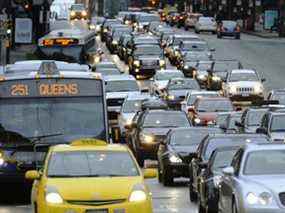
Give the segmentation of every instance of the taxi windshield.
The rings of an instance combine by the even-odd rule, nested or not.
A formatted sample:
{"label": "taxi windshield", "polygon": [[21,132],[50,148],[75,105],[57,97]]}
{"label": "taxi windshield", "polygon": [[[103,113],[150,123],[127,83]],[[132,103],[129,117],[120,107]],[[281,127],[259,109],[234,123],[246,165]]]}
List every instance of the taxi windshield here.
{"label": "taxi windshield", "polygon": [[65,177],[69,178],[76,177],[118,177],[139,176],[139,171],[133,160],[128,152],[110,151],[71,151],[69,152],[53,152],[50,158],[47,171],[47,176],[57,178]]}
{"label": "taxi windshield", "polygon": [[51,143],[59,143],[70,142],[71,140],[83,137],[92,137],[106,140],[106,127],[101,123],[104,123],[104,114],[102,97],[90,97],[86,98],[80,97],[69,97],[67,98],[33,98],[1,100],[0,109],[0,129],[1,141],[3,144],[11,142],[9,138],[17,136],[23,141],[22,139],[36,138],[45,135],[53,135],[53,137],[48,137],[42,138],[40,142]]}

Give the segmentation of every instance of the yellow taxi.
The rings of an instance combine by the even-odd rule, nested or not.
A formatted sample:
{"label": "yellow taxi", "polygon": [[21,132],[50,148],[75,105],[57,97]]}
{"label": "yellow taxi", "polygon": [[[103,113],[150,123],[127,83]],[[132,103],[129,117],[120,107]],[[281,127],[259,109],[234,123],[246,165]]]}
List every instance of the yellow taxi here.
{"label": "yellow taxi", "polygon": [[155,178],[157,171],[152,169],[146,169],[142,172],[130,150],[126,146],[115,144],[108,144],[102,141],[91,139],[83,139],[72,142],[70,145],[57,145],[50,148],[42,171],[27,171],[26,178],[34,181],[31,198],[32,204],[35,212],[40,213],[152,213],[152,200],[150,191],[144,182],[144,178]]}

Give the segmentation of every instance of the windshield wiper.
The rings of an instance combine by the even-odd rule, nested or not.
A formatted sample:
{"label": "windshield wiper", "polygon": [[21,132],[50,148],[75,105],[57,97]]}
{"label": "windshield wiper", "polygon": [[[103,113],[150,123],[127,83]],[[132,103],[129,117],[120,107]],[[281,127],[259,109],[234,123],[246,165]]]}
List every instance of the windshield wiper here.
{"label": "windshield wiper", "polygon": [[36,136],[31,137],[27,138],[32,140],[29,142],[33,143],[41,141],[41,139],[53,137],[65,135],[62,133],[53,133],[55,134],[51,134]]}

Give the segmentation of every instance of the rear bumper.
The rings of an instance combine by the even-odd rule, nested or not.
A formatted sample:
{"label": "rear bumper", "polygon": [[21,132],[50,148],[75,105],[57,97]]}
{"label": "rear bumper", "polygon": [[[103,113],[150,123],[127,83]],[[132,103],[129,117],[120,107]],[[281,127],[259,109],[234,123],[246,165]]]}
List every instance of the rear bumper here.
{"label": "rear bumper", "polygon": [[240,35],[240,32],[220,32],[218,33],[222,36],[227,36],[232,37]]}
{"label": "rear bumper", "polygon": [[170,164],[167,166],[168,170],[170,170],[172,174],[172,176],[175,178],[180,177],[189,177],[189,165],[185,163],[178,163],[180,164],[176,163],[178,164]]}

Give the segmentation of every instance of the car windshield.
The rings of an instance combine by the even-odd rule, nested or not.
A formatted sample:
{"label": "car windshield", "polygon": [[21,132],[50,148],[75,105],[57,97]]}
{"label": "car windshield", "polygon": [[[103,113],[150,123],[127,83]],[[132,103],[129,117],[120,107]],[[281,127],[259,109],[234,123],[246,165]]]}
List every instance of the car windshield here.
{"label": "car windshield", "polygon": [[229,114],[228,113],[226,114],[219,114],[217,117],[216,121],[216,125],[219,126],[226,124],[226,120]]}
{"label": "car windshield", "polygon": [[160,21],[160,17],[158,16],[143,16],[143,15],[139,17],[138,21],[141,22],[159,22]]}
{"label": "car windshield", "polygon": [[131,29],[120,29],[116,30],[113,34],[113,40],[114,38],[119,39],[121,35],[128,33],[132,32],[131,31]]}
{"label": "car windshield", "polygon": [[120,177],[135,176],[139,176],[138,169],[135,164],[129,153],[124,151],[120,152],[121,151],[71,151],[67,152],[55,152],[51,154],[50,158],[48,163],[47,176],[53,178],[70,178],[74,177],[78,178],[83,177]]}
{"label": "car windshield", "polygon": [[285,173],[285,150],[263,150],[261,151],[254,151],[248,154],[246,161],[244,165],[244,175],[284,175]]}
{"label": "car windshield", "polygon": [[107,81],[106,84],[106,92],[122,92],[135,91],[139,91],[139,88],[137,82],[134,80],[116,80],[112,81]]}
{"label": "car windshield", "polygon": [[209,159],[211,155],[214,150],[220,147],[237,146],[241,146],[247,143],[253,142],[256,143],[268,143],[268,139],[267,141],[266,137],[231,137],[233,138],[227,137],[223,137],[221,138],[214,138],[210,139],[206,147],[204,147],[204,150],[203,155],[205,160],[209,160]]}
{"label": "car windshield", "polygon": [[208,17],[200,17],[199,19],[199,23],[204,24],[211,24],[215,21],[214,18]]}
{"label": "car windshield", "polygon": [[195,80],[184,80],[183,79],[179,80],[173,81],[169,83],[167,89],[170,90],[199,90],[200,88],[200,87],[197,81]]}
{"label": "car windshield", "polygon": [[106,140],[106,133],[103,104],[103,99],[99,97],[90,97],[86,98],[82,97],[69,97],[67,98],[33,98],[1,100],[0,111],[0,135],[5,138],[1,138],[1,143],[6,142],[10,142],[8,136],[21,136],[15,138],[34,138],[45,135],[56,135],[53,137],[49,137],[43,138],[41,142],[50,143],[60,143],[64,142],[68,143],[72,140],[83,137],[93,137]]}
{"label": "car windshield", "polygon": [[144,128],[159,128],[178,127],[189,127],[190,125],[186,115],[182,112],[157,112],[155,113],[150,113],[145,117],[143,125]]}
{"label": "car windshield", "polygon": [[86,10],[85,9],[84,5],[78,4],[74,5],[71,6],[71,10],[80,10],[78,11],[82,10]]}
{"label": "car windshield", "polygon": [[273,95],[272,95],[270,99],[273,100],[278,100],[279,102],[279,104],[284,105],[285,105],[285,93],[277,93]]}
{"label": "car windshield", "polygon": [[209,60],[209,56],[205,54],[193,54],[193,52],[188,52],[184,57],[184,61],[189,62],[204,61],[205,61]]}
{"label": "car windshield", "polygon": [[182,72],[178,71],[176,72],[164,72],[166,73],[161,72],[157,72],[155,76],[155,80],[161,81],[165,81],[170,80],[174,78],[183,78],[184,76]]}
{"label": "car windshield", "polygon": [[203,129],[198,129],[180,130],[174,131],[171,136],[171,139],[170,144],[178,146],[196,145],[200,144],[204,137],[205,138],[208,134],[213,133],[219,133],[220,131],[219,129],[207,128]]}
{"label": "car windshield", "polygon": [[234,111],[233,106],[231,102],[232,101],[226,100],[202,100],[198,102],[198,104],[197,108],[198,112],[223,112]]}
{"label": "car windshield", "polygon": [[215,155],[211,168],[212,173],[213,172],[217,172],[221,173],[223,168],[225,168],[231,165],[232,160],[234,156],[238,149],[236,148],[237,149],[228,150],[218,151]]}
{"label": "car windshield", "polygon": [[239,63],[240,62],[234,61],[229,61],[227,62],[215,62],[213,68],[214,71],[217,72],[222,72],[229,71],[233,70],[238,69],[240,68]]}
{"label": "car windshield", "polygon": [[158,56],[163,55],[163,52],[161,48],[157,45],[152,45],[154,46],[137,46],[134,52],[135,55],[154,55]]}
{"label": "car windshield", "polygon": [[236,27],[237,23],[232,21],[224,21],[222,22],[224,27],[227,28],[232,28]]}
{"label": "car windshield", "polygon": [[229,82],[230,80],[230,82],[245,81],[259,81],[258,77],[257,77],[256,73],[252,72],[247,72],[249,73],[232,73],[230,76]]}
{"label": "car windshield", "polygon": [[198,51],[196,52],[207,51],[208,49],[208,45],[205,43],[185,43],[187,44],[183,44],[182,49],[183,51],[187,51],[185,50],[194,52]]}
{"label": "car windshield", "polygon": [[261,123],[262,119],[265,114],[267,110],[259,110],[257,111],[252,111],[248,112],[247,121],[247,125],[250,126],[259,126]]}
{"label": "car windshield", "polygon": [[285,132],[285,115],[275,115],[277,116],[273,116],[272,119],[270,127],[271,132]]}
{"label": "car windshield", "polygon": [[142,102],[145,100],[128,100],[123,104],[122,108],[122,111],[125,113],[133,113],[137,112],[141,110],[141,108]]}
{"label": "car windshield", "polygon": [[220,95],[217,93],[210,93],[208,94],[191,94],[189,98],[188,97],[187,105],[193,105],[197,98],[206,97],[217,97]]}

